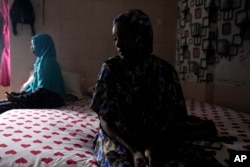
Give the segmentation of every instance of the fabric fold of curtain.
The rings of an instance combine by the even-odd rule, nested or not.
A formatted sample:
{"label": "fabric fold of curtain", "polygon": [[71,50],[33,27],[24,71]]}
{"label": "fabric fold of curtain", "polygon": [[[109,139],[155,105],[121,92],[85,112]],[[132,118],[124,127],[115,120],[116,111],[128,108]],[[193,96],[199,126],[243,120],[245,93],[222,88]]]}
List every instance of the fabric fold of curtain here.
{"label": "fabric fold of curtain", "polygon": [[5,86],[10,86],[10,46],[9,27],[9,9],[8,0],[0,0],[0,10],[3,20],[2,37],[3,35],[3,49],[1,54],[0,65],[0,85]]}

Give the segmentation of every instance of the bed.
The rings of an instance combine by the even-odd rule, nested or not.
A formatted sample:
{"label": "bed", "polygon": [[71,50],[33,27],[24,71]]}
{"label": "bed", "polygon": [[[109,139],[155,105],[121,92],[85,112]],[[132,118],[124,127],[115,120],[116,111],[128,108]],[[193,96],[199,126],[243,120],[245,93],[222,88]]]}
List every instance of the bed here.
{"label": "bed", "polygon": [[68,166],[95,167],[97,166],[92,152],[93,139],[98,129],[98,119],[96,114],[89,109],[90,97],[84,97],[79,101],[75,102],[59,109],[18,109],[10,110],[0,115],[0,167],[31,166],[49,166],[64,167]]}
{"label": "bed", "polygon": [[218,134],[221,138],[220,142],[222,143],[222,149],[205,149],[209,152],[224,166],[233,166],[237,167],[242,165],[244,166],[243,162],[240,162],[240,159],[236,159],[236,155],[241,155],[242,153],[248,155],[248,163],[247,161],[249,167],[250,147],[250,115],[245,113],[233,110],[228,108],[210,104],[191,99],[187,99],[186,102],[189,115],[193,115],[203,119],[211,120],[215,123]]}
{"label": "bed", "polygon": [[[95,113],[88,108],[91,100],[90,96],[83,96],[80,100],[69,104],[63,107],[56,109],[16,109],[10,110],[0,115],[0,166],[3,167],[74,167],[97,167],[95,159],[93,156],[92,147],[95,135],[98,130],[99,121],[96,113]],[[219,135],[224,136],[236,136],[238,141],[223,142],[223,146],[220,150],[212,149],[206,149],[224,166],[229,166],[229,162],[230,150],[246,151],[250,151],[250,116],[244,113],[198,101],[189,99],[187,99],[186,102],[189,115],[194,115],[205,119],[209,119],[215,122]]]}

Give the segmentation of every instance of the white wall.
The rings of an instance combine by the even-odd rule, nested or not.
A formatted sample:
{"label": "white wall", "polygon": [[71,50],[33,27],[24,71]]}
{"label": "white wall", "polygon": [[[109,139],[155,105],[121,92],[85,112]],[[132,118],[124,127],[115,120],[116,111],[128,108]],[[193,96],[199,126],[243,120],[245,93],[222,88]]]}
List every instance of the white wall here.
{"label": "white wall", "polygon": [[191,99],[195,99],[201,101],[206,102],[217,105],[230,108],[235,110],[244,112],[250,114],[250,88],[248,87],[241,87],[223,84],[209,83],[201,83],[189,81],[181,81],[183,91],[185,98]]}
{"label": "white wall", "polygon": [[[128,9],[135,8],[141,9],[148,14],[152,21],[154,32],[154,53],[168,61],[172,64],[175,64],[176,27],[177,16],[176,12],[177,8],[177,1],[171,0],[84,0],[45,0],[44,15],[43,19],[43,10],[42,0],[31,0],[34,8],[36,20],[35,29],[37,33],[47,32],[53,36],[56,46],[58,59],[64,71],[78,72],[87,79],[86,86],[92,85],[95,81],[101,65],[106,58],[116,54],[111,34],[112,22],[114,16]],[[19,90],[20,86],[27,78],[35,60],[33,55],[30,52],[30,45],[31,33],[29,25],[23,25],[22,29],[20,23],[17,28],[18,32],[18,36],[13,36],[11,25],[11,90]],[[13,0],[9,0],[10,8]]]}

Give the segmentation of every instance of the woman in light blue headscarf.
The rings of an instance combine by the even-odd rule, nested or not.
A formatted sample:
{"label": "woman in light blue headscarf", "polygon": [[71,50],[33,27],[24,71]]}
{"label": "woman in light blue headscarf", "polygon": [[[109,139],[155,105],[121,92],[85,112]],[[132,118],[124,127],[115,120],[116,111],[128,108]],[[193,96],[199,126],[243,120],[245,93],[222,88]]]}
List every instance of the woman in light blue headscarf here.
{"label": "woman in light blue headscarf", "polygon": [[33,53],[37,58],[34,67],[33,79],[23,90],[22,92],[18,93],[13,92],[9,93],[5,93],[7,98],[6,102],[1,102],[0,107],[0,113],[10,109],[17,108],[54,108],[62,106],[64,103],[64,83],[60,66],[56,59],[56,52],[54,42],[50,35],[46,34],[39,34],[32,37],[31,44],[31,49]]}
{"label": "woman in light blue headscarf", "polygon": [[35,63],[34,66],[34,78],[33,82],[28,85],[25,89],[26,92],[32,92],[39,88],[43,88],[54,92],[59,94],[62,98],[64,95],[64,88],[62,75],[60,67],[56,59],[56,52],[53,40],[52,39],[48,34],[40,34],[32,37],[31,46],[32,51],[37,58]]}

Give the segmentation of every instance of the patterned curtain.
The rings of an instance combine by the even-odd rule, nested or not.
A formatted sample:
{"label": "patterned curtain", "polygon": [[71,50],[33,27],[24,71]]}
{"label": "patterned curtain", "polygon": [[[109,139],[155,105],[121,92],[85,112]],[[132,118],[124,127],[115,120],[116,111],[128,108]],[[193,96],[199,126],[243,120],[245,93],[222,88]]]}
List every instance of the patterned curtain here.
{"label": "patterned curtain", "polygon": [[0,10],[2,17],[2,24],[0,30],[2,30],[2,35],[1,33],[0,38],[2,38],[2,42],[3,46],[1,50],[0,51],[2,50],[0,60],[0,85],[5,86],[10,86],[10,45],[9,26],[9,22],[8,24],[9,16],[9,9],[8,0],[0,0]]}

